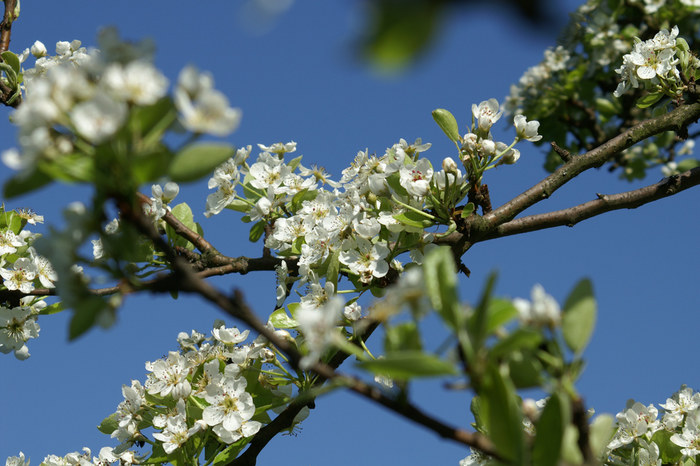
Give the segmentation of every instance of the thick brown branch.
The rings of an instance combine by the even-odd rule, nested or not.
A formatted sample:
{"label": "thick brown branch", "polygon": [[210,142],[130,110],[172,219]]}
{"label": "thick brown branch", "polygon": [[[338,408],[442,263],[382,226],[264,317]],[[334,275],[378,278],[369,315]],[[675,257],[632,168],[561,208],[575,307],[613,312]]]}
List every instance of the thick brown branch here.
{"label": "thick brown branch", "polygon": [[673,195],[679,192],[700,184],[700,166],[680,174],[668,177],[653,185],[647,186],[639,189],[612,195],[598,195],[598,199],[594,200],[569,208],[551,212],[519,218],[500,225],[479,240],[485,240],[560,226],[572,226],[581,221],[613,210],[630,209]]}

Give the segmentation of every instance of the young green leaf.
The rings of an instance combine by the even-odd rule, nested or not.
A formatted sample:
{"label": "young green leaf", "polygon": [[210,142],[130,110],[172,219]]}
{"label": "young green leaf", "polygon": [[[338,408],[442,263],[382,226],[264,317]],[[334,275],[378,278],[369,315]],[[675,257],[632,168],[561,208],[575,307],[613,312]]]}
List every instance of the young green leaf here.
{"label": "young green leaf", "polygon": [[449,139],[459,146],[460,144],[460,137],[458,124],[452,113],[445,109],[440,108],[432,111],[433,118]]}
{"label": "young green leaf", "polygon": [[665,94],[661,91],[655,91],[657,92],[650,93],[638,99],[636,105],[639,108],[647,108],[657,103]]}
{"label": "young green leaf", "polygon": [[275,328],[284,329],[293,328],[297,328],[298,324],[295,320],[288,316],[284,308],[280,308],[275,311],[270,315],[269,320]]}
{"label": "young green leaf", "polygon": [[97,429],[104,434],[110,435],[118,428],[119,422],[119,413],[113,413],[107,417],[98,425]]}
{"label": "young green leaf", "polygon": [[562,329],[565,341],[568,347],[573,351],[580,354],[584,349],[588,343],[592,334],[596,319],[596,303],[593,293],[591,282],[587,279],[582,279],[575,287],[567,299],[564,306],[562,320]]}

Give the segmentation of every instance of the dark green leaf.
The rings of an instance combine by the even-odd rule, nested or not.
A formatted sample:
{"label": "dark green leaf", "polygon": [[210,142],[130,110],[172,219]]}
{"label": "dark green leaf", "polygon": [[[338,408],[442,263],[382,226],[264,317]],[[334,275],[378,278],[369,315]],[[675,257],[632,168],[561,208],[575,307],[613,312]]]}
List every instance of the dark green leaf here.
{"label": "dark green leaf", "polygon": [[660,458],[664,464],[674,464],[681,459],[682,455],[681,451],[681,447],[671,441],[671,437],[674,433],[662,429],[654,433],[651,440],[658,445]]}
{"label": "dark green leaf", "polygon": [[541,362],[536,358],[532,352],[522,352],[518,351],[511,354],[508,359],[509,375],[515,387],[520,389],[527,388],[531,388],[540,386],[543,380],[542,375],[543,368]]}
{"label": "dark green leaf", "polygon": [[216,167],[217,167],[233,156],[235,152],[235,148],[229,144],[221,143],[199,143],[190,145],[186,147],[176,154],[168,170],[169,177],[174,181],[179,182],[185,182],[194,181],[213,172]]}
{"label": "dark green leaf", "polygon": [[161,178],[166,174],[168,165],[172,159],[173,155],[165,146],[155,146],[152,151],[138,154],[133,160],[131,166],[134,182],[140,185],[146,183],[153,182]]}
{"label": "dark green leaf", "polygon": [[395,71],[407,65],[428,45],[436,29],[438,15],[442,8],[442,4],[438,2],[429,2],[379,1],[373,5],[373,23],[369,29],[363,51],[374,64],[384,71]]}
{"label": "dark green leaf", "polygon": [[406,380],[418,377],[432,377],[448,375],[455,375],[457,372],[452,364],[441,359],[434,355],[425,353],[418,351],[404,351],[396,353],[391,353],[382,358],[369,361],[357,362],[360,367],[377,375],[381,375],[400,380]]}
{"label": "dark green leaf", "polygon": [[593,293],[591,282],[587,279],[582,279],[575,287],[567,299],[563,310],[562,325],[562,329],[565,341],[568,347],[576,353],[581,353],[589,342],[591,336],[595,325],[596,317],[596,303]]}
{"label": "dark green leaf", "polygon": [[252,226],[249,235],[249,240],[252,242],[257,242],[262,236],[264,232],[266,224],[266,220],[260,220]]}

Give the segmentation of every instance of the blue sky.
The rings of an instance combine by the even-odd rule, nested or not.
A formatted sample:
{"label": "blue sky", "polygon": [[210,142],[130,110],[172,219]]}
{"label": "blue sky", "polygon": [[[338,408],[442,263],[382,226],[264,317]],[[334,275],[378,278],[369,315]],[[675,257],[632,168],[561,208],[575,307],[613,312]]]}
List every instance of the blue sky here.
{"label": "blue sky", "polygon": [[[437,106],[452,110],[462,126],[470,120],[470,105],[495,96],[501,101],[526,68],[539,62],[546,47],[554,44],[561,25],[551,23],[533,30],[506,12],[484,7],[454,12],[430,54],[400,76],[380,76],[353,57],[352,42],[362,24],[357,2],[297,2],[266,35],[253,34],[241,24],[239,2],[102,2],[69,0],[61,2],[25,2],[13,32],[11,49],[18,52],[39,39],[51,50],[56,41],[78,39],[93,46],[98,28],[114,24],[127,39],[153,38],[157,45],[156,63],[174,83],[180,68],[190,62],[213,73],[217,85],[243,113],[241,128],[227,139],[237,145],[296,141],[306,163],[323,165],[337,178],[359,150],[381,153],[400,138],[433,142],[427,154],[434,162],[453,155],[453,148],[429,115]],[[588,364],[579,386],[588,404],[600,412],[616,413],[630,396],[646,404],[663,402],[683,383],[700,389],[696,340],[700,320],[697,284],[699,188],[637,209],[606,214],[569,228],[559,228],[477,244],[463,258],[473,275],[461,282],[462,299],[475,302],[489,272],[499,271],[498,295],[527,298],[537,282],[561,302],[579,279],[590,276],[600,308],[595,334],[585,356]],[[222,313],[199,301],[185,296],[176,301],[154,296],[128,296],[113,329],[96,329],[74,342],[67,343],[67,313],[40,319],[41,337],[30,342],[31,359],[20,363],[10,355],[0,357],[0,460],[23,450],[36,466],[49,453],[61,455],[89,446],[95,453],[114,442],[94,428],[121,401],[120,385],[145,377],[144,361],[157,359],[176,347],[176,333],[196,329],[207,333]],[[469,452],[351,394],[337,392],[321,399],[298,435],[277,437],[259,458],[259,465],[281,460],[293,465],[454,464]],[[177,201],[188,201],[211,242],[227,255],[259,255],[259,249],[247,243],[248,231],[232,211],[207,220],[202,215],[207,192],[205,181],[183,187]],[[487,173],[493,203],[496,207],[545,177],[541,150],[523,147],[520,162]],[[558,209],[594,199],[596,193],[614,193],[642,186],[619,181],[616,174],[601,170],[583,174],[532,212]],[[436,416],[464,426],[468,421],[468,393],[444,391],[437,383],[425,382],[414,387],[414,400]],[[90,192],[82,188],[58,186],[7,203],[8,207],[30,207],[46,217],[47,225],[60,223],[59,211],[72,200],[89,200]],[[241,288],[261,315],[272,309],[274,277],[270,272],[218,278],[218,286]],[[0,129],[2,149],[16,145],[16,131],[3,117]],[[561,21],[577,2],[552,2]],[[645,184],[656,182],[662,175],[654,173]],[[0,179],[9,177],[8,169],[0,168]],[[509,139],[497,126],[494,136]]]}

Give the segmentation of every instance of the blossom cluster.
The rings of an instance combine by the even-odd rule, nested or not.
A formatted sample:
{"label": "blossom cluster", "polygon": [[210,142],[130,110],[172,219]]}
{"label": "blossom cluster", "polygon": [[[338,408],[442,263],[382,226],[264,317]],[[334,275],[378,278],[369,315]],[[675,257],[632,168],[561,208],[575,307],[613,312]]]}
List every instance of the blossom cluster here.
{"label": "blossom cluster", "polygon": [[658,420],[659,410],[652,404],[647,406],[629,399],[625,410],[617,414],[617,430],[613,438],[608,445],[609,453],[611,459],[627,457],[631,449],[639,449],[640,457],[647,457],[647,461],[639,464],[661,465],[659,446],[655,442],[654,433],[664,431],[670,434],[670,442],[678,447],[683,458],[697,459],[700,454],[700,394],[687,386],[683,386],[660,406],[663,410],[663,416]]}
{"label": "blossom cluster", "polygon": [[[55,160],[73,153],[95,153],[89,145],[98,145],[112,139],[126,124],[134,108],[152,106],[165,97],[168,91],[168,79],[152,64],[153,46],[146,42],[133,44],[122,41],[114,29],[105,29],[98,37],[100,49],[87,49],[77,40],[70,42],[57,42],[54,56],[47,55],[46,47],[38,41],[18,57],[23,64],[30,55],[37,57],[34,67],[23,70],[25,98],[23,103],[12,116],[12,120],[19,128],[20,149],[15,148],[4,151],[1,156],[5,164],[17,170],[32,170],[40,160]],[[196,134],[209,133],[220,136],[228,134],[237,127],[240,119],[240,110],[230,107],[227,98],[213,87],[214,83],[210,75],[189,66],[182,70],[175,89],[173,102],[179,113],[179,122],[186,129]]]}
{"label": "blossom cluster", "polygon": [[[7,211],[0,207],[0,275],[3,289],[29,294],[38,286],[45,288],[53,288],[57,277],[53,268],[46,258],[38,254],[32,243],[40,236],[26,229],[27,224],[35,225],[44,221],[43,217],[27,210]],[[13,303],[9,302],[0,304],[0,352],[7,353],[13,352],[16,358],[23,360],[30,356],[26,342],[30,339],[37,338],[40,330],[37,319],[41,311],[47,306],[42,297],[26,296]]]}
{"label": "blossom cluster", "polygon": [[679,60],[676,56],[676,41],[679,30],[675,25],[670,32],[665,29],[661,30],[651,39],[644,41],[637,39],[633,51],[623,56],[623,62],[621,67],[615,70],[620,75],[622,80],[613,94],[618,97],[631,88],[639,88],[640,80],[655,85],[662,84],[665,88],[669,88],[680,80],[680,73],[677,67]]}

